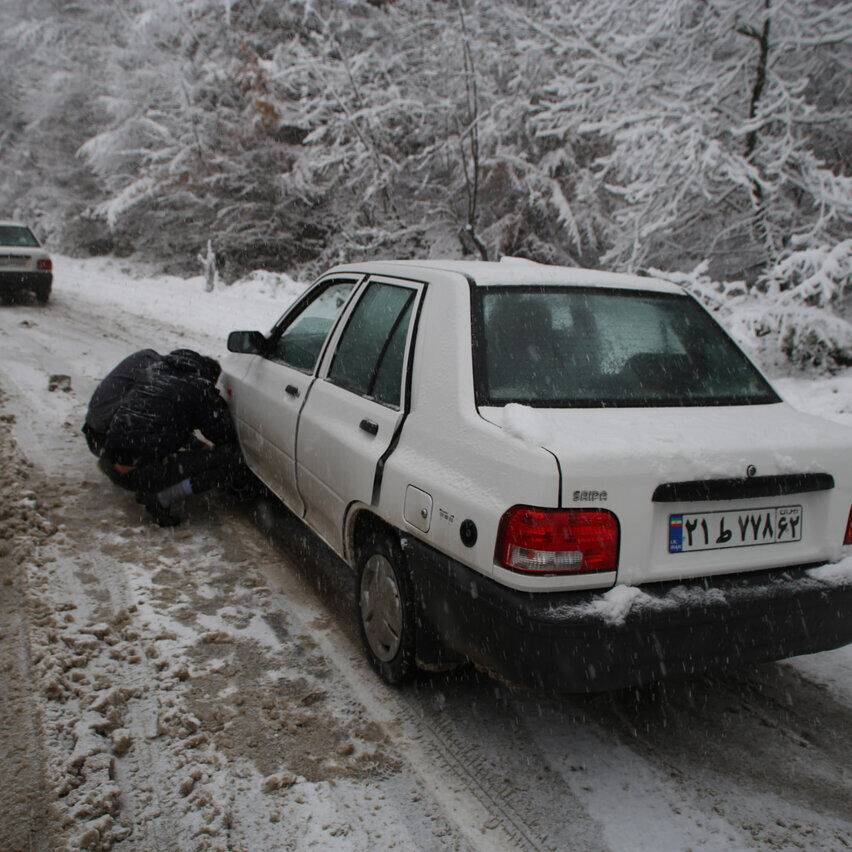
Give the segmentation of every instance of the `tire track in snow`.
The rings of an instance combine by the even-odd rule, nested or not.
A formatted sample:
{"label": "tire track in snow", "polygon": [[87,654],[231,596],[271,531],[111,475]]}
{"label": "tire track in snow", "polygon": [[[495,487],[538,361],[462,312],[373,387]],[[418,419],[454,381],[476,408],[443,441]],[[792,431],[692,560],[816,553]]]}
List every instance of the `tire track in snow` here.
{"label": "tire track in snow", "polygon": [[[789,848],[833,849],[852,847],[852,826],[848,814],[850,776],[844,757],[847,739],[849,708],[834,707],[810,685],[794,678],[783,679],[783,667],[769,665],[729,677],[666,682],[645,690],[614,693],[589,699],[586,728],[604,744],[597,753],[616,767],[619,763],[607,757],[610,750],[624,749],[623,773],[626,785],[619,798],[620,809],[614,811],[616,827],[623,811],[636,806],[638,816],[657,807],[642,785],[632,785],[630,767],[635,764],[655,773],[662,795],[677,811],[676,822],[689,815],[695,828],[686,827],[684,837],[696,837],[693,844],[739,848]],[[776,695],[788,690],[788,703],[824,713],[838,742],[838,754],[832,755],[814,747],[789,724],[787,709]],[[812,718],[804,730],[817,731],[822,722]],[[657,830],[666,823],[649,822]],[[726,835],[740,839],[727,844]]]}
{"label": "tire track in snow", "polygon": [[[426,791],[441,806],[445,816],[474,849],[546,850],[552,848],[541,834],[501,791],[502,782],[488,772],[487,761],[480,748],[470,741],[462,742],[449,719],[428,711],[421,698],[405,690],[396,691],[383,684],[368,665],[360,649],[336,622],[329,623],[322,601],[316,599],[317,592],[300,574],[299,568],[291,564],[287,553],[280,553],[280,566],[275,571],[263,566],[268,581],[275,592],[273,602],[290,617],[299,630],[310,635],[358,700],[367,710],[422,782]],[[248,529],[244,537],[249,538],[254,530]],[[322,628],[316,626],[319,621],[329,625]],[[350,570],[340,563],[341,570]]]}
{"label": "tire track in snow", "polygon": [[398,712],[413,732],[413,739],[420,741],[437,762],[463,784],[468,791],[477,799],[491,816],[485,825],[491,830],[501,827],[509,842],[517,849],[532,852],[557,848],[547,843],[547,838],[526,822],[525,818],[512,803],[505,791],[503,781],[493,776],[489,770],[487,760],[478,747],[470,743],[464,744],[460,741],[450,719],[444,716],[423,712],[422,703],[403,692],[399,697],[402,707]]}

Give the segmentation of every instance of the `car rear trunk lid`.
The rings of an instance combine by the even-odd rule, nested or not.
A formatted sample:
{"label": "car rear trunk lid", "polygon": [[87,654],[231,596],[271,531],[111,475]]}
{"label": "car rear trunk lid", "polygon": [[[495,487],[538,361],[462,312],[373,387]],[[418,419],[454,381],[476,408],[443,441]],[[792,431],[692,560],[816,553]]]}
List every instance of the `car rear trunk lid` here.
{"label": "car rear trunk lid", "polygon": [[[607,508],[618,516],[621,532],[618,582],[632,584],[764,569],[840,559],[843,533],[852,495],[849,433],[843,427],[800,413],[783,403],[769,405],[611,409],[525,409],[525,422],[533,426],[527,437],[555,454],[562,473],[562,505],[569,508]],[[518,421],[516,407],[480,409],[484,417],[502,425]]]}

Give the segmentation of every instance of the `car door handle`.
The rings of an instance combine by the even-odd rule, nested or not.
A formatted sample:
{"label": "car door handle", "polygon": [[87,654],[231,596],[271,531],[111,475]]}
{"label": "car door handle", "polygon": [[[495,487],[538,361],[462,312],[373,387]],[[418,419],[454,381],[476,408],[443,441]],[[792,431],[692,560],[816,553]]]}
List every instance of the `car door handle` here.
{"label": "car door handle", "polygon": [[363,419],[360,423],[360,428],[366,432],[372,435],[376,435],[379,429],[378,424],[374,422],[367,419]]}
{"label": "car door handle", "polygon": [[285,389],[287,394],[295,398],[299,396],[299,389],[294,385],[287,385]]}

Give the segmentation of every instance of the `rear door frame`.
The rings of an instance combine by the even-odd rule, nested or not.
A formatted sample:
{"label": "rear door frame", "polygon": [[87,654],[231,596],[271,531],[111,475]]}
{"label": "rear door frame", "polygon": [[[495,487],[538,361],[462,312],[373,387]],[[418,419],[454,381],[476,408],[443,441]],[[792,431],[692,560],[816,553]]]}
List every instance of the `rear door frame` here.
{"label": "rear door frame", "polygon": [[[381,273],[371,273],[364,278],[356,289],[327,342],[311,391],[322,381],[331,383],[328,376],[337,347],[353,312],[370,283],[385,284],[391,286],[404,286],[415,291],[415,300],[407,337],[400,396],[399,417],[385,448],[376,463],[369,492],[356,495],[343,495],[344,509],[341,517],[335,519],[333,524],[324,525],[326,529],[318,529],[316,523],[311,522],[310,506],[305,505],[305,520],[312,529],[339,553],[343,554],[343,539],[345,522],[351,506],[358,503],[374,507],[378,505],[384,468],[387,460],[396,448],[406,419],[411,410],[412,380],[420,318],[430,282],[424,279]],[[297,485],[301,480],[303,466],[299,458],[299,440],[297,431],[296,448]],[[310,391],[299,416],[299,430],[303,429],[302,415],[310,397]],[[341,388],[344,392],[370,402],[372,401],[352,391]],[[300,493],[305,504],[304,496]]]}

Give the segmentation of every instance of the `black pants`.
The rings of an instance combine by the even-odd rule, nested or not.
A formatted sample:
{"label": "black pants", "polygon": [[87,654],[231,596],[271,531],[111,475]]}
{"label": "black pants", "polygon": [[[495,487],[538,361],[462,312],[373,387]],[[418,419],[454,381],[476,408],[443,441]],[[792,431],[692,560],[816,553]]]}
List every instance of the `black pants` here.
{"label": "black pants", "polygon": [[86,439],[89,449],[95,456],[100,458],[106,438],[104,434],[97,432],[85,423],[81,431]]}
{"label": "black pants", "polygon": [[193,493],[198,494],[216,487],[227,486],[242,474],[243,464],[241,456],[237,448],[229,446],[209,448],[194,447],[186,449],[160,459],[141,463],[137,467],[135,472],[138,491],[149,494],[154,494],[187,478],[191,480]]}

